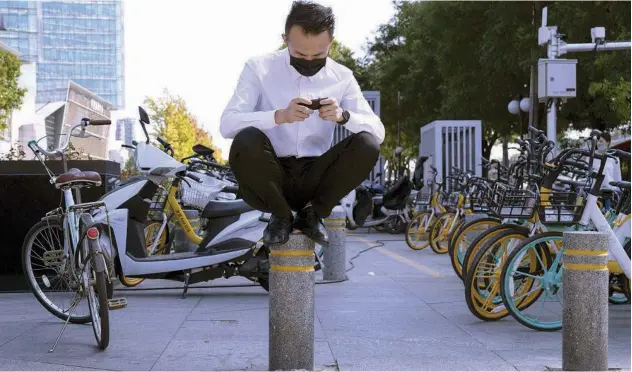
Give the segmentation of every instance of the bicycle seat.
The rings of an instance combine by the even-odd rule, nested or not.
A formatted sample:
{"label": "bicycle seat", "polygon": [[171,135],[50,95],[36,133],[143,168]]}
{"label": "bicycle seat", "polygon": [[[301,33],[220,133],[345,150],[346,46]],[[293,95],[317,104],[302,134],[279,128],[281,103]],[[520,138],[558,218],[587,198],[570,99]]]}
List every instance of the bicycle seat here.
{"label": "bicycle seat", "polygon": [[613,181],[609,183],[611,184],[610,185],[624,189],[629,190],[630,190],[631,187],[631,183],[630,182],[620,181]]}
{"label": "bicycle seat", "polygon": [[209,148],[205,146],[200,144],[195,144],[192,149],[195,153],[202,156],[211,156],[214,154],[214,150]]}
{"label": "bicycle seat", "polygon": [[255,210],[242,200],[226,201],[220,201],[212,200],[207,203],[200,217],[209,218],[219,218],[223,217],[236,216],[246,212]]}
{"label": "bicycle seat", "polygon": [[81,187],[100,186],[102,181],[101,182],[101,177],[98,173],[91,171],[82,171],[72,167],[69,171],[58,176],[55,180],[55,184],[54,184],[56,188],[69,187]]}

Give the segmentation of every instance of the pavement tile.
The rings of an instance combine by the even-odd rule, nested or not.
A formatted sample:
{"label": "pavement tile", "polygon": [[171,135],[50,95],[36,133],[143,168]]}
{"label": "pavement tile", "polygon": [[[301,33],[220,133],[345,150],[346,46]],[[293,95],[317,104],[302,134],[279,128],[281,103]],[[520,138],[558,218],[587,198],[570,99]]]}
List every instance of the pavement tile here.
{"label": "pavement tile", "polygon": [[[231,339],[238,340],[249,340],[258,339],[267,340],[269,335],[269,315],[267,307],[266,309],[243,310],[232,312],[221,312],[216,314],[196,315],[190,315],[173,338],[176,340],[191,340],[193,339],[202,341]],[[316,341],[326,341],[322,326],[315,315],[314,335]]]}
{"label": "pavement tile", "polygon": [[84,367],[61,364],[41,363],[41,362],[18,360],[14,359],[0,358],[0,371],[31,371],[35,370],[56,371],[65,371],[74,370],[78,371],[93,370],[103,370]]}
{"label": "pavement tile", "polygon": [[[561,370],[562,364],[562,347],[560,343],[557,348],[541,349],[536,352],[528,349],[516,350],[508,350],[496,351],[496,353],[508,362],[515,366],[519,370],[524,371],[545,370],[548,368],[557,368]],[[609,368],[613,368],[625,370],[630,370],[631,366],[630,347],[616,346],[609,345],[608,362]]]}
{"label": "pavement tile", "polygon": [[[250,341],[230,339],[214,342],[208,341],[176,339],[172,341],[152,369],[161,371],[170,370],[250,370],[259,371],[268,370],[268,340],[256,339]],[[317,341],[314,347],[314,370],[332,370],[335,364],[328,343],[323,341]]]}
{"label": "pavement tile", "polygon": [[468,334],[452,324],[439,314],[433,311],[410,309],[400,310],[379,311],[373,310],[346,310],[322,311],[318,313],[325,332],[328,337],[333,336],[340,338],[345,337],[357,337],[386,340],[422,343],[427,347],[442,347],[446,344],[463,347],[480,346],[479,342]]}
{"label": "pavement tile", "polygon": [[24,360],[35,360],[46,363],[71,365],[80,367],[117,370],[148,370],[153,365],[187,316],[187,312],[177,308],[170,312],[166,309],[155,312],[150,308],[146,308],[144,313],[136,312],[115,311],[110,313],[110,345],[104,352],[97,348],[91,324],[81,325],[69,324],[54,353],[48,353],[62,327],[62,322],[51,319],[38,325],[14,340],[0,347],[0,357]]}
{"label": "pavement tile", "polygon": [[330,335],[328,333],[329,343],[341,370],[380,370],[384,371],[423,370],[514,370],[513,366],[480,345],[472,345],[457,350],[451,341],[446,342],[440,345],[434,344],[430,347],[423,343],[401,342],[389,340]]}

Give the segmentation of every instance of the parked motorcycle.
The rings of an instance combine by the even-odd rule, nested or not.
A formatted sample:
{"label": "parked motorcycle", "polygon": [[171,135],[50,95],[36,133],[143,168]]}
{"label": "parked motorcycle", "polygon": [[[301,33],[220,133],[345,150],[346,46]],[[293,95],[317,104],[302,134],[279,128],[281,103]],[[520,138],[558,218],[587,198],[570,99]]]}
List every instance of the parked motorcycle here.
{"label": "parked motorcycle", "polygon": [[410,198],[413,187],[409,177],[405,176],[399,180],[382,195],[377,195],[376,188],[368,187],[363,184],[354,189],[339,202],[346,214],[346,224],[348,229],[353,230],[359,227],[367,227],[376,229],[378,231],[384,231],[395,234],[400,233],[404,231],[408,222],[412,216],[412,210],[410,204]]}
{"label": "parked motorcycle", "polygon": [[[147,278],[170,279],[184,282],[183,298],[190,284],[221,278],[242,276],[257,282],[268,291],[269,249],[262,244],[263,232],[268,221],[262,212],[253,209],[242,200],[213,200],[216,195],[225,190],[214,185],[207,187],[208,202],[200,215],[208,221],[203,227],[201,236],[194,231],[176,197],[184,185],[202,185],[202,180],[191,165],[183,164],[150,143],[146,127],[150,122],[147,113],[139,106],[140,122],[147,140],[136,145],[134,151],[136,166],[142,175],[121,183],[119,187],[100,198],[107,205],[93,216],[96,221],[107,219],[105,208],[109,213],[109,221],[111,240],[107,239],[101,243],[107,245],[116,263],[116,271],[119,277],[143,279]],[[170,253],[150,255],[145,229],[153,198],[162,191],[166,193],[164,202],[174,213],[188,238],[198,245],[193,252]],[[158,232],[149,242],[154,251],[163,239],[162,229],[166,227],[167,221],[165,217]],[[168,190],[161,185],[170,181]],[[320,267],[317,257],[315,267],[317,271]]]}

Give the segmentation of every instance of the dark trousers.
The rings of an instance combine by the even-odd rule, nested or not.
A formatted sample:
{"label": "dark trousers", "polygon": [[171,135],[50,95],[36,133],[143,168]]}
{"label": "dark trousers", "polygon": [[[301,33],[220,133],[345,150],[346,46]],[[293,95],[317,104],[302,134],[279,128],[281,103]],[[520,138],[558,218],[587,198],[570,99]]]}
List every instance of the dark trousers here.
{"label": "dark trousers", "polygon": [[287,217],[306,206],[310,202],[319,217],[324,218],[330,216],[332,210],[343,197],[365,180],[376,163],[379,155],[379,145],[373,136],[365,132],[353,134],[334,146],[321,156],[304,158],[288,157],[278,158],[268,137],[259,129],[249,127],[239,132],[234,139],[230,149],[229,162],[234,175],[239,184],[240,192],[245,202],[255,209],[282,217]]}

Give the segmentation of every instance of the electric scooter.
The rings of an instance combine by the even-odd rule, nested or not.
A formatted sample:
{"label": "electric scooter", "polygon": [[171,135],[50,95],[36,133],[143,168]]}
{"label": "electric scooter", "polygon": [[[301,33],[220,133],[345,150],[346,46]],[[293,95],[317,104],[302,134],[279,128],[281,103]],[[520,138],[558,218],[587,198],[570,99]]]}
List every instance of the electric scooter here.
{"label": "electric scooter", "polygon": [[[146,127],[150,122],[147,113],[139,106],[140,122],[147,140],[137,144],[134,149],[136,166],[143,176],[118,187],[100,199],[106,205],[92,217],[97,221],[104,221],[109,217],[111,240],[102,240],[102,244],[110,245],[108,251],[112,254],[117,274],[130,278],[165,279],[184,281],[184,298],[190,284],[211,280],[223,277],[242,276],[259,283],[264,289],[268,290],[269,250],[262,242],[263,233],[268,221],[263,213],[252,208],[242,200],[214,200],[213,196],[222,191],[221,189],[211,190],[201,217],[208,220],[201,237],[194,232],[176,198],[177,192],[183,183],[203,182],[190,167],[175,159],[151,144]],[[147,222],[150,206],[155,195],[162,189],[165,182],[171,182],[166,202],[174,212],[189,239],[200,242],[196,250],[189,252],[148,255],[144,227]],[[320,267],[317,256],[315,270]],[[154,239],[161,239],[160,232]]]}

